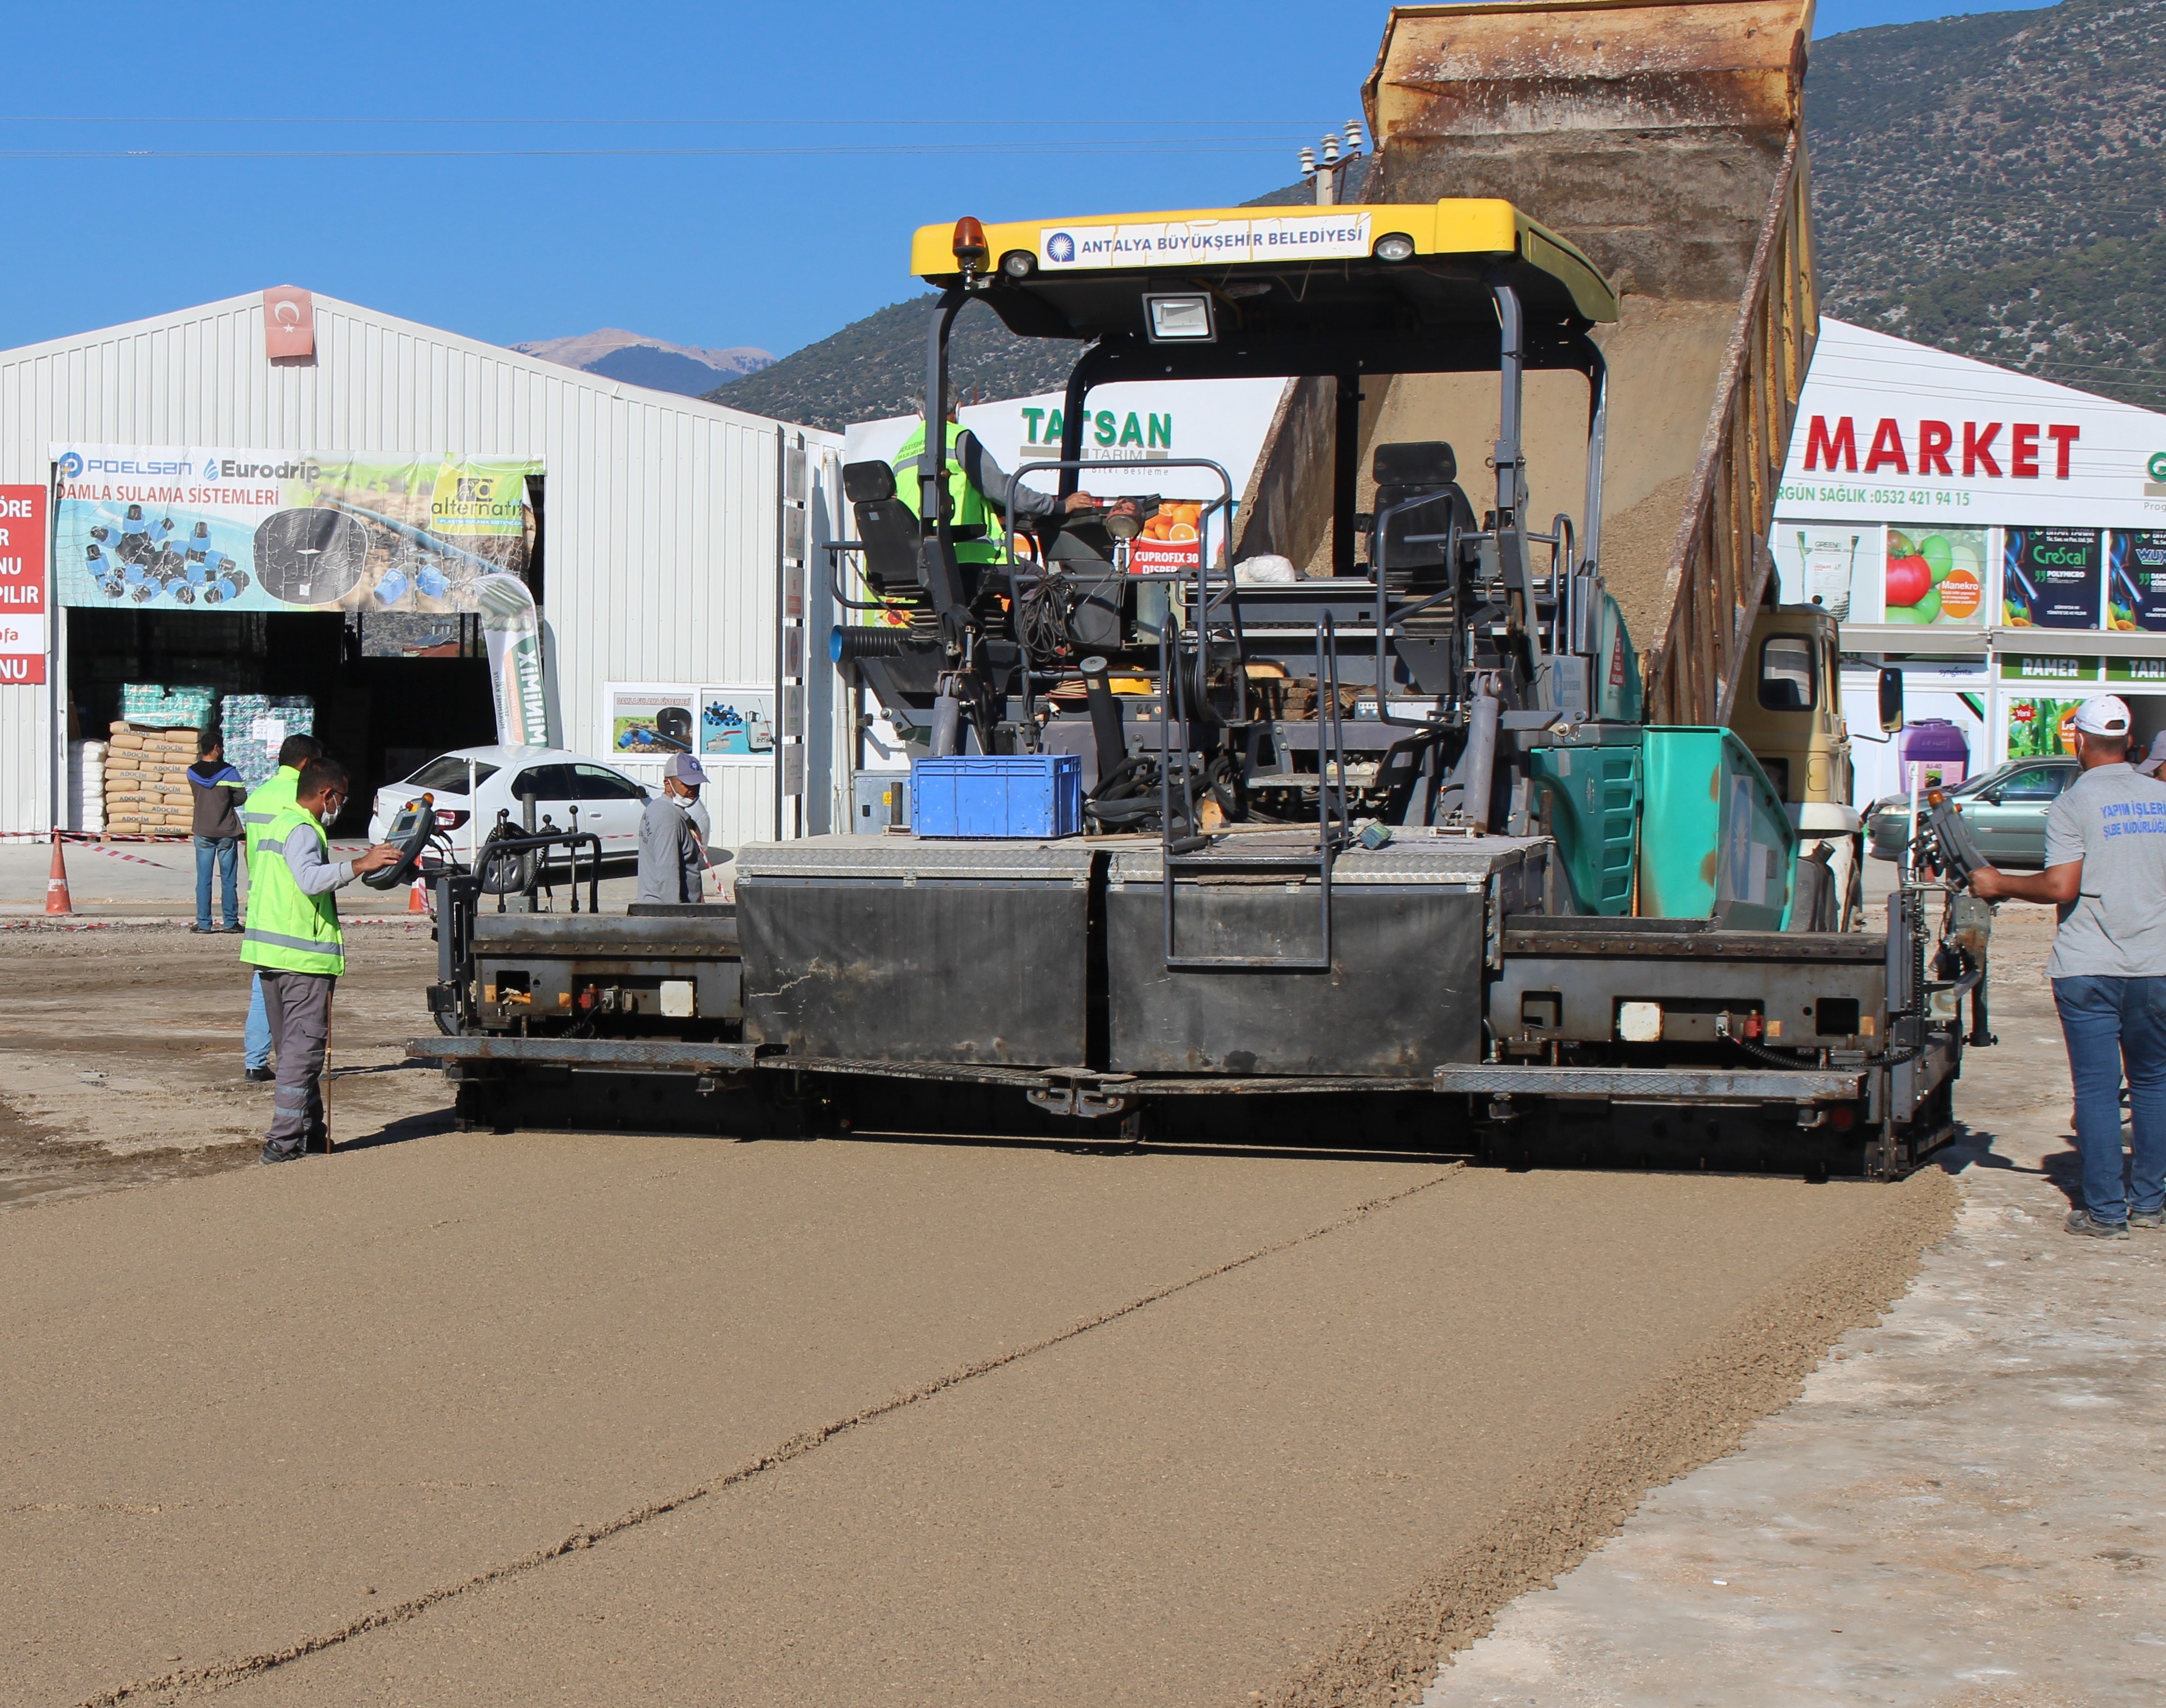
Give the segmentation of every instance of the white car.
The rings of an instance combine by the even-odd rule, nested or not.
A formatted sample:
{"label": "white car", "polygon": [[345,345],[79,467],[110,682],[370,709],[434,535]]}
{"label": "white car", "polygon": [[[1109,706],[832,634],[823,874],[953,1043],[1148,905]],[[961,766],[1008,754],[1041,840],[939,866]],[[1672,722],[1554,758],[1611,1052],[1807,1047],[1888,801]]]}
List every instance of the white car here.
{"label": "white car", "polygon": [[[524,796],[533,794],[536,825],[550,818],[559,830],[577,829],[598,835],[605,858],[637,857],[638,825],[649,793],[642,785],[621,772],[573,751],[548,747],[489,746],[456,750],[433,759],[408,778],[378,788],[368,829],[371,841],[381,841],[394,818],[408,802],[424,793],[433,797],[438,822],[449,834],[461,859],[466,857],[470,834],[475,846],[485,840],[505,810],[515,825],[524,822]],[[474,782],[473,799],[469,799],[469,775]]]}

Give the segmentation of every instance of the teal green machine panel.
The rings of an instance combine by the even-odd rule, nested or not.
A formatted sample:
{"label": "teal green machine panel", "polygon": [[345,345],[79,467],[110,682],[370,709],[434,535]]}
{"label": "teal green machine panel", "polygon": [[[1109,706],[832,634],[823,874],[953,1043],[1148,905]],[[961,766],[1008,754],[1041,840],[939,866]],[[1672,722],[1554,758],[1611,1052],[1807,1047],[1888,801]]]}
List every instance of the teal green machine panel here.
{"label": "teal green machine panel", "polygon": [[1576,912],[1617,917],[1631,912],[1634,866],[1641,789],[1641,729],[1635,726],[1588,724],[1578,727],[1575,738],[1536,747],[1529,757],[1540,817],[1557,842],[1560,861],[1571,888]]}
{"label": "teal green machine panel", "polygon": [[1775,930],[1784,925],[1791,894],[1797,841],[1779,795],[1748,748],[1729,730],[1709,727],[1650,728],[1644,731],[1644,799],[1640,836],[1639,911],[1651,917],[1706,918],[1720,912],[1727,928]]}

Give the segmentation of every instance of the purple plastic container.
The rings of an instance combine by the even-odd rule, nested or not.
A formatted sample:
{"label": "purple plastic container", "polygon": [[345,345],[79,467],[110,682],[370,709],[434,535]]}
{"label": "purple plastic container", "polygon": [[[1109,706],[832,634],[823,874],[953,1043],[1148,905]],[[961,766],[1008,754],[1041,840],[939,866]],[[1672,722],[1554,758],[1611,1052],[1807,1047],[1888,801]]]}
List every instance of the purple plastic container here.
{"label": "purple plastic container", "polygon": [[1967,735],[1952,720],[1930,717],[1909,724],[1899,739],[1899,752],[1903,788],[1907,791],[1914,781],[1920,790],[1936,787],[1949,788],[1965,780],[1970,756]]}

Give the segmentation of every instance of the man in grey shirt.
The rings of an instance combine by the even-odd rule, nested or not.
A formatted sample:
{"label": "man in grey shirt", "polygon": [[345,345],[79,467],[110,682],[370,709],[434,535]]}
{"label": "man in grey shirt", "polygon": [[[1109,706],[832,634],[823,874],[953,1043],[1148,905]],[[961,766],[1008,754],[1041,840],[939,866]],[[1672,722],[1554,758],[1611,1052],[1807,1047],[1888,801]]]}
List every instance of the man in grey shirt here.
{"label": "man in grey shirt", "polygon": [[665,769],[662,793],[649,799],[643,811],[638,835],[637,903],[700,903],[705,860],[702,831],[690,814],[706,778],[698,759],[687,752],[673,755]]}
{"label": "man in grey shirt", "polygon": [[[2126,764],[2132,722],[2129,708],[2118,696],[2086,699],[2074,719],[2074,745],[2081,772],[2047,812],[2045,871],[2021,876],[1987,867],[1973,875],[1972,888],[1979,897],[2052,903],[2058,909],[2058,927],[2048,967],[2074,1080],[2083,1202],[2067,1219],[2068,1231],[2092,1237],[2126,1238],[2131,1226],[2157,1231],[2166,1220],[2166,787]],[[2134,1165],[2125,1175],[2119,1093],[2124,1073],[2130,1089]]]}

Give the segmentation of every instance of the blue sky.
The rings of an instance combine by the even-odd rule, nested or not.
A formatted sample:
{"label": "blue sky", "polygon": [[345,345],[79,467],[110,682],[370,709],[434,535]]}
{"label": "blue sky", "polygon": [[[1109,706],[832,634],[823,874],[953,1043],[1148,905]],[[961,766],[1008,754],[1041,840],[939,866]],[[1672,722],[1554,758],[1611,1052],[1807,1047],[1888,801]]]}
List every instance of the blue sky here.
{"label": "blue sky", "polygon": [[[686,344],[794,349],[913,290],[904,270],[907,231],[925,220],[1232,203],[1294,179],[1294,148],[1356,114],[1386,9],[1220,0],[1186,4],[858,4],[575,7],[557,1],[346,8],[108,3],[95,10],[26,5],[13,14],[0,161],[9,263],[0,272],[0,347],[13,346],[288,282],[489,340],[510,343],[616,325]],[[1842,0],[1820,7],[1818,34],[1966,11],[2010,8]]]}

